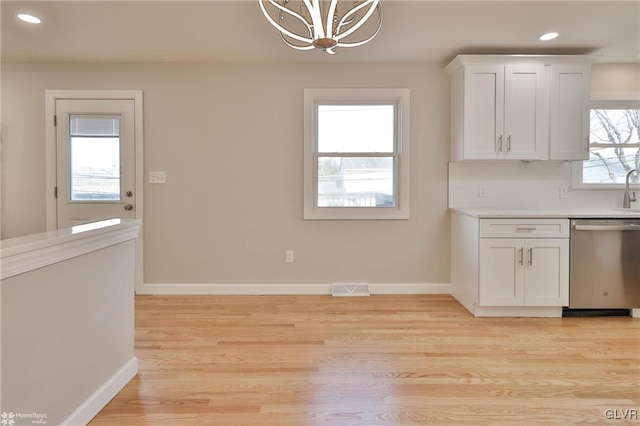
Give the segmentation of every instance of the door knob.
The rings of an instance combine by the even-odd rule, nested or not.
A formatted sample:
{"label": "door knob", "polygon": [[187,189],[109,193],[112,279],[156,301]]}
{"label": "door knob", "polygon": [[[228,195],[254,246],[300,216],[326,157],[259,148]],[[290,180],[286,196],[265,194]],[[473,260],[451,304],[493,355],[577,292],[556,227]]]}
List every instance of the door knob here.
{"label": "door knob", "polygon": [[125,210],[130,211],[133,209],[133,205],[131,204],[126,204],[124,207]]}

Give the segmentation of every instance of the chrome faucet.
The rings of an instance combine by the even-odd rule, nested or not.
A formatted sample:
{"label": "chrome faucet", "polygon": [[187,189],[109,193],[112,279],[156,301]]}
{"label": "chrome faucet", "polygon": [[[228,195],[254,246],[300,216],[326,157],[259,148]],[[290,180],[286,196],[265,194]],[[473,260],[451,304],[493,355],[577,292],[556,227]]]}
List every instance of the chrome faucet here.
{"label": "chrome faucet", "polygon": [[629,180],[632,173],[640,173],[640,168],[630,170],[626,175],[625,182],[625,192],[623,202],[623,208],[630,208],[631,206],[630,207],[631,202],[635,202],[637,200],[635,196],[635,192],[633,192],[633,199],[630,195],[629,190]]}

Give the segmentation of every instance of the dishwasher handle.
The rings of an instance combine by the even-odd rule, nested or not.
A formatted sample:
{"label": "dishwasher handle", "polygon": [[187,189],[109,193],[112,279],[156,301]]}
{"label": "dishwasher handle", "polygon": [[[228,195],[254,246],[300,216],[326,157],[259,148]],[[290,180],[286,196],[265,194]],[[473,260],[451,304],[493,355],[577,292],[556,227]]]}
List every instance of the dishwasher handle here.
{"label": "dishwasher handle", "polygon": [[632,224],[610,225],[580,225],[574,224],[572,227],[573,230],[578,231],[640,231],[640,224]]}

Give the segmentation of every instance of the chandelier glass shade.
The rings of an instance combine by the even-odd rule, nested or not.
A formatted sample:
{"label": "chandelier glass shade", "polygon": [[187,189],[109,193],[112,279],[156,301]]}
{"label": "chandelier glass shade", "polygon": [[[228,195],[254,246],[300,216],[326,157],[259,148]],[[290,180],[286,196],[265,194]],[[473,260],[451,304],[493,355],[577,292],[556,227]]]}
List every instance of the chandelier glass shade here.
{"label": "chandelier glass shade", "polygon": [[282,39],[289,47],[299,50],[311,50],[315,48],[323,49],[326,53],[335,54],[335,49],[339,47],[354,47],[363,45],[374,38],[380,30],[383,17],[382,5],[379,0],[258,0],[262,11],[267,20],[278,30]]}

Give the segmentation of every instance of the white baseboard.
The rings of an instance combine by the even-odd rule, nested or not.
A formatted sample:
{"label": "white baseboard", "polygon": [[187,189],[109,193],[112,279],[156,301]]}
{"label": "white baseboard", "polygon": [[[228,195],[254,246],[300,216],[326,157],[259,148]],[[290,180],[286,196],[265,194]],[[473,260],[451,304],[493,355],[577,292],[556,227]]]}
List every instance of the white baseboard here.
{"label": "white baseboard", "polygon": [[[331,284],[242,284],[221,284],[217,283],[205,284],[144,284],[144,294],[167,295],[331,295]],[[438,283],[374,283],[369,285],[371,294],[450,294],[450,285]]]}
{"label": "white baseboard", "polygon": [[138,373],[138,361],[136,357],[133,357],[101,386],[68,417],[60,425],[78,426],[76,425],[87,425],[98,412],[107,405],[107,403]]}
{"label": "white baseboard", "polygon": [[373,283],[369,285],[371,294],[443,294],[450,295],[450,284],[446,283]]}

